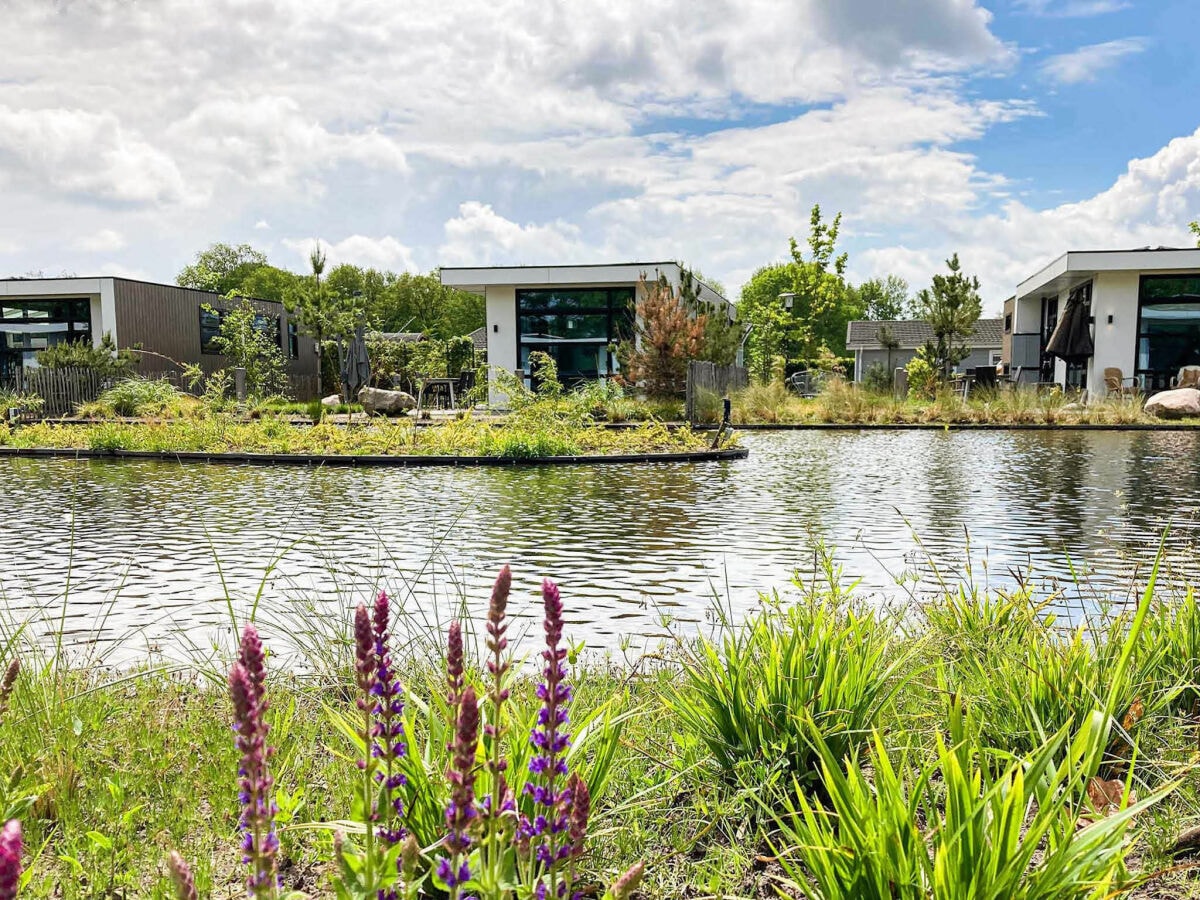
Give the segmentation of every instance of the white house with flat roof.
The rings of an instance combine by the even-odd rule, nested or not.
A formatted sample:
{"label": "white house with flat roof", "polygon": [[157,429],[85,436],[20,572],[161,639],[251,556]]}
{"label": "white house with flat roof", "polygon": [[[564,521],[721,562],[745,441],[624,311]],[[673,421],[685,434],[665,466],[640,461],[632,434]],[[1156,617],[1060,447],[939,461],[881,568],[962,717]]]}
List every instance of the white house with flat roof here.
{"label": "white house with flat roof", "polygon": [[[1091,398],[1106,395],[1105,370],[1118,369],[1123,379],[1132,379],[1145,393],[1169,388],[1182,366],[1200,364],[1200,248],[1157,248],[1130,250],[1066,252],[1019,284],[1015,295],[1004,304],[1004,348],[1011,375],[1019,374],[1021,382],[1054,382],[1061,385],[1086,389]],[[1047,353],[1045,348],[1060,316],[1071,302],[1081,302],[1087,312],[1094,349],[1090,357],[1066,361]]]}
{"label": "white house with flat roof", "polygon": [[[486,300],[488,364],[530,377],[529,353],[542,350],[555,359],[563,381],[595,379],[616,375],[619,367],[614,349],[621,340],[631,338],[642,276],[651,284],[661,276],[678,292],[690,273],[677,262],[633,262],[614,264],[539,266],[447,267],[439,269],[443,285],[483,295]],[[693,284],[700,303],[733,317],[733,305],[707,285],[695,280]]]}

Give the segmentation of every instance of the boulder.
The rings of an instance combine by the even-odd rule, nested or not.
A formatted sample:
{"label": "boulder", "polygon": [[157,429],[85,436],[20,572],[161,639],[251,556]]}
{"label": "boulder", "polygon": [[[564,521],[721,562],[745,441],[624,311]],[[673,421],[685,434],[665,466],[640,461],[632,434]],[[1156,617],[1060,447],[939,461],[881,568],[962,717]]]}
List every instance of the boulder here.
{"label": "boulder", "polygon": [[321,400],[322,407],[334,408],[340,405],[342,401],[340,395],[334,394],[326,397]]}
{"label": "boulder", "polygon": [[1188,417],[1200,417],[1200,390],[1193,388],[1178,388],[1157,393],[1151,396],[1146,402],[1145,409],[1147,413],[1163,419],[1176,419]]}
{"label": "boulder", "polygon": [[358,394],[358,401],[367,413],[379,413],[387,415],[402,414],[416,406],[416,400],[408,393],[401,391],[387,390],[369,387],[363,387]]}

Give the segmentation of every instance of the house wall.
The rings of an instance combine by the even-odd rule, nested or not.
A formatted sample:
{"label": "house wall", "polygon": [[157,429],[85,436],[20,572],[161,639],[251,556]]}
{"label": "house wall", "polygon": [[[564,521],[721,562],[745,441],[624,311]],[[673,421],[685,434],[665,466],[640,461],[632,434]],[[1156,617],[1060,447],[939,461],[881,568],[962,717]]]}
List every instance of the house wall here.
{"label": "house wall", "polygon": [[[1015,298],[1009,298],[1004,302],[1002,312],[1002,335],[1001,358],[1004,363],[1010,364],[1012,359],[1012,341],[1015,306]],[[1007,322],[1007,327],[1003,324]]]}
{"label": "house wall", "polygon": [[[1106,367],[1121,368],[1123,377],[1132,377],[1136,366],[1135,359],[1137,336],[1138,300],[1140,271],[1100,272],[1093,280],[1092,304],[1094,351],[1088,375],[1089,396],[1102,397],[1106,394],[1103,372]],[[1113,324],[1106,323],[1109,315],[1113,315]]]}
{"label": "house wall", "polygon": [[[855,362],[854,381],[861,382],[865,373],[873,364],[878,363],[886,368],[890,360],[891,370],[907,366],[917,353],[916,349],[897,348],[891,351],[890,358],[887,349],[860,349],[855,349]],[[977,366],[994,366],[993,354],[999,354],[1000,348],[995,347],[972,348],[970,353],[955,368],[955,372],[970,373]]]}
{"label": "house wall", "polygon": [[[226,357],[215,354],[204,354],[201,349],[200,309],[206,303],[221,309],[231,304],[212,293],[173,286],[114,279],[114,325],[110,330],[122,348],[140,344],[148,353],[141,357],[140,371],[147,374],[179,370],[173,363],[199,365],[204,372],[213,372],[230,364]],[[287,370],[290,375],[315,376],[317,371],[316,343],[309,337],[300,335],[297,359],[288,359],[287,325],[290,317],[280,303],[265,301],[251,301],[255,309],[266,315],[279,318]]]}

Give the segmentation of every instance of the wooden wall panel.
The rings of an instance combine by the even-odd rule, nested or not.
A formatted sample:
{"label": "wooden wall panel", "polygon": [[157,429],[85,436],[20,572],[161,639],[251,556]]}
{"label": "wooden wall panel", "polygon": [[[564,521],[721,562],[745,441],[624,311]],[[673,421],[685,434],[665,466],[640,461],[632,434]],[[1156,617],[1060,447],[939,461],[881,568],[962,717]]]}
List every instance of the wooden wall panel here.
{"label": "wooden wall panel", "polygon": [[[206,302],[219,309],[230,305],[223,297],[212,293],[169,285],[156,284],[117,278],[114,282],[116,329],[120,347],[128,347],[140,344],[143,350],[161,354],[169,360],[149,354],[143,355],[140,370],[147,374],[177,370],[170,360],[184,364],[199,364],[206,373],[228,366],[228,360],[220,355],[201,353],[200,309]],[[316,376],[315,341],[302,334],[299,339],[299,359],[287,359],[289,375]],[[253,300],[254,307],[268,316],[279,316],[285,357],[288,349],[287,335],[288,313],[278,302]]]}

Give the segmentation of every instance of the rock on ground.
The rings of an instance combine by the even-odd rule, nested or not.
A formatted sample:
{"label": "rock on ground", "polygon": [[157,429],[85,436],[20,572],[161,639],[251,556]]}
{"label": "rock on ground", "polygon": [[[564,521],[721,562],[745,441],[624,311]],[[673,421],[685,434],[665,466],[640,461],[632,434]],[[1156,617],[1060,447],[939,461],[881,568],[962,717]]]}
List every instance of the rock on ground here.
{"label": "rock on ground", "polygon": [[1200,390],[1193,388],[1180,388],[1160,392],[1153,395],[1146,402],[1145,409],[1147,413],[1163,419],[1175,419],[1187,417],[1200,417]]}
{"label": "rock on ground", "polygon": [[358,394],[358,401],[368,413],[401,414],[416,407],[416,400],[408,393],[401,391],[394,391],[368,387],[363,387]]}
{"label": "rock on ground", "polygon": [[337,394],[326,396],[321,401],[322,406],[333,408],[341,404],[341,397]]}

